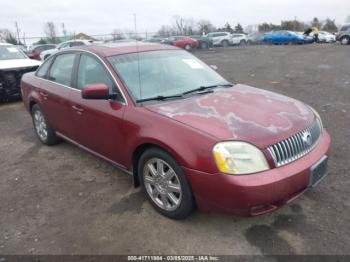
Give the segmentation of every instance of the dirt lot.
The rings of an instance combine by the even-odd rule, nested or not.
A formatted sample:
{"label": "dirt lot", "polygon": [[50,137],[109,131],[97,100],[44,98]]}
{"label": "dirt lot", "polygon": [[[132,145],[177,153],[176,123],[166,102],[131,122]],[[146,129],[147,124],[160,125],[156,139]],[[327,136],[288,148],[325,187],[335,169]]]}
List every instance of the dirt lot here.
{"label": "dirt lot", "polygon": [[196,55],[210,64],[217,64],[221,73],[229,80],[243,83],[278,92],[301,100],[311,105],[320,112],[325,126],[329,131],[333,140],[332,146],[333,154],[329,164],[330,175],[316,188],[309,191],[291,204],[270,215],[252,218],[247,218],[227,215],[195,212],[188,220],[174,221],[164,218],[153,210],[139,190],[132,187],[131,178],[105,162],[67,143],[52,147],[42,146],[35,137],[30,119],[21,102],[6,104],[0,107],[0,254],[200,254],[349,254],[350,232],[350,179],[349,175],[350,159],[349,145],[350,137],[350,46],[328,45],[309,45],[305,46],[266,46],[220,49],[212,51],[197,51]]}

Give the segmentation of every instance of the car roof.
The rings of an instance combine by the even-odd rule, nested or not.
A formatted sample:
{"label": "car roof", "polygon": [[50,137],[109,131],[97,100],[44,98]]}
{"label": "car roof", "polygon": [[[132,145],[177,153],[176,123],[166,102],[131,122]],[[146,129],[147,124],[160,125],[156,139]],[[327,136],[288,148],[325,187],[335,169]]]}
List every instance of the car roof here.
{"label": "car roof", "polygon": [[0,43],[1,46],[12,46],[12,44],[8,43]]}
{"label": "car roof", "polygon": [[142,42],[121,42],[117,43],[110,43],[81,46],[78,46],[71,49],[77,50],[88,51],[96,54],[102,57],[105,57],[130,53],[145,52],[149,51],[166,50],[180,50],[179,48],[169,45],[165,45],[152,43]]}

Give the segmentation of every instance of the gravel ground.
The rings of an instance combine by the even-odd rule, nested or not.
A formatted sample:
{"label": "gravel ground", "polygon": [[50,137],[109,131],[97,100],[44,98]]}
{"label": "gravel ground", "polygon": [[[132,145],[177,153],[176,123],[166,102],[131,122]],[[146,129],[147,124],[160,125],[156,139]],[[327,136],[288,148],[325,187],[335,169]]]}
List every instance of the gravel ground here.
{"label": "gravel ground", "polygon": [[139,189],[133,189],[131,177],[114,168],[109,164],[66,142],[54,147],[42,146],[35,137],[30,118],[21,102],[0,105],[0,254],[204,254],[349,254],[350,232],[349,162],[350,120],[350,46],[326,45],[300,46],[255,46],[243,48],[235,47],[210,51],[197,51],[196,55],[208,63],[219,66],[219,70],[228,80],[247,84],[281,93],[296,98],[309,104],[319,111],[332,137],[332,156],[329,162],[330,175],[316,188],[307,192],[303,196],[272,214],[253,218],[247,218],[222,214],[196,212],[185,221],[172,221],[160,215],[152,209]]}

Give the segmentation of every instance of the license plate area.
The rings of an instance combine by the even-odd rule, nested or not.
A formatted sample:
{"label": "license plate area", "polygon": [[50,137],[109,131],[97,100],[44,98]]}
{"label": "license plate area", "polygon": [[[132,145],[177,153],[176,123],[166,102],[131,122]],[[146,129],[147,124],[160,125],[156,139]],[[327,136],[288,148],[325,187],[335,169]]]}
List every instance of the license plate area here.
{"label": "license plate area", "polygon": [[328,174],[327,169],[328,158],[327,156],[323,156],[316,164],[311,167],[310,172],[309,187],[314,187]]}

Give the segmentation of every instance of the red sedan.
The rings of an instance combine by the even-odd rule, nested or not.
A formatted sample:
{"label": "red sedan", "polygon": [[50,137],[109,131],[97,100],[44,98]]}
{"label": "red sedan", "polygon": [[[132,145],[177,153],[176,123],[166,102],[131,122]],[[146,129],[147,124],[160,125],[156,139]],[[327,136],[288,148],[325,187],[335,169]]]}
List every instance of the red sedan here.
{"label": "red sedan", "polygon": [[245,85],[229,83],[210,67],[189,53],[172,46],[147,44],[123,43],[115,46],[89,46],[61,51],[51,57],[34,73],[25,74],[22,79],[21,88],[24,102],[32,117],[37,136],[43,144],[53,145],[64,139],[110,162],[133,176],[135,186],[141,185],[147,197],[156,210],[168,217],[178,219],[187,217],[196,206],[202,210],[215,210],[250,216],[268,213],[289,202],[308,189],[318,184],[327,175],[327,163],[331,138],[323,127],[320,116],[310,107],[291,98]]}
{"label": "red sedan", "polygon": [[163,43],[168,44],[184,49],[188,51],[197,48],[199,44],[197,40],[191,38],[186,36],[172,36],[163,41]]}

